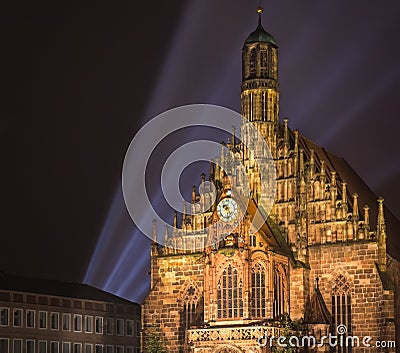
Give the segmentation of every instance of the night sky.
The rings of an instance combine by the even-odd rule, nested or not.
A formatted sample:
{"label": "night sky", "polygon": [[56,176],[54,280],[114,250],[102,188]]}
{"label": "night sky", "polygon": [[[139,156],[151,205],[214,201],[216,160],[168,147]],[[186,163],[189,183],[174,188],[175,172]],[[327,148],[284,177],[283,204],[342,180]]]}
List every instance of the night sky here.
{"label": "night sky", "polygon": [[[149,251],[147,239],[137,232],[125,209],[120,188],[123,158],[130,141],[141,126],[154,116],[170,108],[189,103],[212,103],[240,110],[241,50],[245,37],[257,27],[257,0],[171,1],[143,2],[104,2],[7,2],[1,9],[1,83],[3,87],[1,110],[1,127],[2,201],[0,269],[11,273],[73,281],[83,281],[139,302],[148,290]],[[355,0],[271,0],[264,4],[263,25],[277,40],[279,47],[279,68],[281,99],[281,118],[288,117],[290,126],[334,153],[345,158],[377,194],[383,196],[388,207],[400,219],[400,146],[399,142],[400,114],[400,3],[396,0],[367,1]],[[193,177],[189,171],[186,176],[191,186]],[[154,185],[150,193],[157,194],[158,190]]]}

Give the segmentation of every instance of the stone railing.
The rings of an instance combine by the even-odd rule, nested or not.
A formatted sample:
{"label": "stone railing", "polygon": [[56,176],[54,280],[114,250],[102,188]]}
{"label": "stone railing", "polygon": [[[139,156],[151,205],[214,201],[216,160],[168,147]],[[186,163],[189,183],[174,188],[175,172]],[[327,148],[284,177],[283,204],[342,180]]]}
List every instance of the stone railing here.
{"label": "stone railing", "polygon": [[267,337],[273,336],[277,337],[281,336],[281,328],[274,327],[268,326],[249,326],[245,327],[236,327],[214,328],[191,329],[187,331],[186,335],[187,343],[201,342],[222,341],[229,342],[236,341],[246,341],[251,340],[255,341],[262,336]]}

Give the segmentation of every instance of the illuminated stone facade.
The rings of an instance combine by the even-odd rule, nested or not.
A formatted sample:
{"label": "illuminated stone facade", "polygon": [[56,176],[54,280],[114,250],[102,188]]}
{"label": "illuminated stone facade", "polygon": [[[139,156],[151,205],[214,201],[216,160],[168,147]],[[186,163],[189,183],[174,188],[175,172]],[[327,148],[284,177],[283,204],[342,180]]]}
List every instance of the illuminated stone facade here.
{"label": "illuminated stone facade", "polygon": [[[372,342],[379,340],[399,341],[399,310],[394,304],[399,302],[399,263],[386,252],[387,236],[398,236],[400,224],[383,205],[344,160],[335,156],[288,127],[288,119],[279,121],[278,48],[273,37],[262,28],[260,20],[259,27],[245,40],[242,59],[242,114],[260,131],[268,145],[276,166],[276,187],[275,202],[269,217],[260,229],[255,231],[251,223],[260,199],[269,190],[262,190],[260,177],[262,165],[256,163],[257,155],[247,150],[244,143],[237,143],[233,137],[226,145],[243,163],[249,179],[252,198],[245,212],[239,210],[239,217],[219,223],[217,204],[226,198],[239,199],[231,190],[231,181],[219,165],[223,158],[229,158],[223,154],[211,167],[209,179],[218,187],[215,196],[211,190],[205,190],[199,195],[193,190],[191,211],[202,211],[197,215],[174,216],[174,232],[166,230],[165,239],[167,246],[160,246],[153,242],[151,253],[151,289],[142,307],[143,341],[148,329],[154,324],[159,330],[169,353],[189,352],[263,352],[256,339],[266,332],[278,336],[282,332],[279,324],[286,313],[293,320],[303,319],[305,329],[317,336],[330,331],[336,333],[337,325],[345,325],[348,331],[345,335],[372,336]],[[252,139],[244,123],[240,128],[243,142]],[[354,347],[351,351],[362,352],[368,349]],[[209,244],[210,238],[219,240],[216,244]],[[328,351],[330,347],[324,346],[317,351]],[[349,348],[342,348],[340,352],[349,352]],[[203,244],[206,250],[196,251]],[[215,197],[217,202],[209,203]]]}

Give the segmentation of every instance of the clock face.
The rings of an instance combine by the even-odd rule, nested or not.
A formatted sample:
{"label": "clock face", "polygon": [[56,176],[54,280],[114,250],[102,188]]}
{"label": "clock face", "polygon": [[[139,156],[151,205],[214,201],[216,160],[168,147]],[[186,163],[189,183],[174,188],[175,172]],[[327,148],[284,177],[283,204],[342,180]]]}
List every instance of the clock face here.
{"label": "clock face", "polygon": [[238,206],[236,202],[231,198],[226,198],[222,200],[221,200],[217,206],[217,213],[220,219],[224,222],[231,222],[237,218],[238,214]]}

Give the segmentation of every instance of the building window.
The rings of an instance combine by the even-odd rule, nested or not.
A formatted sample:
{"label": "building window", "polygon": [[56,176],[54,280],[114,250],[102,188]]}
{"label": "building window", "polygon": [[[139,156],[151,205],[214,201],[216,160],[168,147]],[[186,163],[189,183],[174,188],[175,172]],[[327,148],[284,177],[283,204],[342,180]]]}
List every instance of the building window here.
{"label": "building window", "polygon": [[103,353],[103,345],[96,344],[95,347],[95,353]]}
{"label": "building window", "polygon": [[46,329],[47,327],[47,312],[43,311],[39,311],[39,328],[42,329]]}
{"label": "building window", "polygon": [[266,74],[267,72],[267,54],[266,50],[261,50],[260,55],[260,60],[261,74]]}
{"label": "building window", "polygon": [[62,330],[65,331],[70,331],[71,329],[71,314],[62,313]]}
{"label": "building window", "polygon": [[111,345],[107,345],[106,348],[106,353],[114,353],[114,346]]}
{"label": "building window", "polygon": [[122,346],[116,346],[116,352],[114,353],[124,353],[124,347]]}
{"label": "building window", "polygon": [[242,281],[238,274],[237,269],[233,267],[230,263],[227,268],[224,269],[218,281],[217,288],[218,312],[218,318],[234,318],[243,317],[242,287]]}
{"label": "building window", "polygon": [[129,336],[133,336],[133,321],[131,320],[126,320],[126,335]]}
{"label": "building window", "polygon": [[136,321],[136,336],[139,337],[140,337],[141,327],[141,323],[140,321]]}
{"label": "building window", "polygon": [[62,342],[62,352],[60,353],[70,353],[70,343],[68,342]]}
{"label": "building window", "polygon": [[26,353],[35,353],[35,341],[33,340],[26,340]]}
{"label": "building window", "polygon": [[112,318],[106,318],[106,334],[108,335],[112,335],[114,332],[114,319]]}
{"label": "building window", "polygon": [[184,304],[182,316],[183,324],[182,326],[185,331],[187,329],[194,323],[197,306],[198,300],[196,289],[192,286],[190,286],[187,290],[184,296],[183,301],[183,306]]}
{"label": "building window", "polygon": [[9,353],[9,339],[4,338],[0,338],[0,353]]}
{"label": "building window", "polygon": [[81,350],[82,346],[81,343],[73,343],[73,353],[82,353]]}
{"label": "building window", "polygon": [[285,307],[286,309],[287,297],[286,299],[287,292],[286,294],[287,289],[286,272],[282,265],[276,265],[274,273],[274,303],[273,307],[274,311],[273,314],[275,318],[279,318],[286,312]]}
{"label": "building window", "polygon": [[0,308],[0,326],[8,326],[9,324],[9,308]]}
{"label": "building window", "polygon": [[52,312],[50,315],[51,327],[52,330],[58,330],[59,328],[59,314],[57,313]]}
{"label": "building window", "polygon": [[116,319],[116,334],[119,335],[124,335],[124,320],[122,319]]}
{"label": "building window", "polygon": [[82,315],[74,314],[74,331],[77,332],[81,332],[82,330]]}
{"label": "building window", "polygon": [[23,313],[22,309],[14,309],[13,312],[13,326],[16,327],[22,327],[22,317]]}
{"label": "building window", "polygon": [[252,74],[256,73],[257,63],[257,55],[256,50],[254,47],[250,52],[250,73]]}
{"label": "building window", "polygon": [[35,311],[31,310],[27,310],[26,313],[26,327],[29,328],[35,328]]}
{"label": "building window", "polygon": [[59,343],[57,342],[50,342],[50,353],[59,353]]}
{"label": "building window", "polygon": [[93,345],[91,344],[85,344],[85,352],[83,353],[93,353]]}
{"label": "building window", "polygon": [[89,332],[89,333],[93,332],[93,316],[87,316],[86,314],[85,319],[85,332]]}
{"label": "building window", "polygon": [[267,273],[265,265],[257,261],[252,267],[251,272],[251,284],[252,288],[251,293],[251,311],[253,317],[261,318],[266,316],[267,301],[268,295],[266,280],[267,278]]}
{"label": "building window", "polygon": [[13,353],[22,353],[22,340],[20,339],[14,339],[13,342]]}
{"label": "building window", "polygon": [[98,334],[102,334],[103,332],[103,318],[101,317],[96,317],[95,320],[95,332]]}
{"label": "building window", "polygon": [[[332,289],[332,328],[335,335],[337,332],[337,327],[340,325],[346,325],[346,332],[343,336],[343,340],[346,341],[348,336],[351,336],[352,329],[351,326],[351,291],[350,286],[346,278],[341,274],[334,279]],[[335,348],[337,353],[348,353],[352,351],[351,346],[347,347],[341,347],[339,346]]]}
{"label": "building window", "polygon": [[47,341],[39,341],[38,344],[38,353],[47,353]]}

